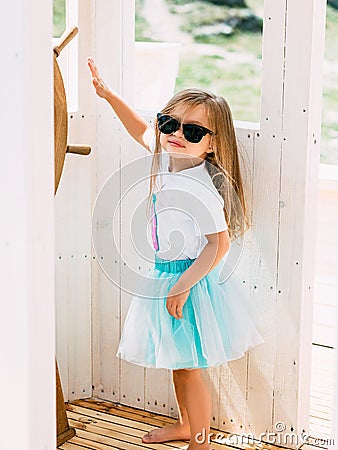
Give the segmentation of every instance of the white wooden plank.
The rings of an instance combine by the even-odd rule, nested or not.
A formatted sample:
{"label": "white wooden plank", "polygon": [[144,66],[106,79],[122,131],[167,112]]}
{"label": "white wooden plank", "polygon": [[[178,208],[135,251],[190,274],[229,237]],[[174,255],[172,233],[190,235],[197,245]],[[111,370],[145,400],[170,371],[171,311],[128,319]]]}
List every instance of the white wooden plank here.
{"label": "white wooden plank", "polygon": [[337,332],[335,328],[328,328],[327,326],[323,325],[313,325],[313,343],[325,346],[334,347],[335,343],[335,339]]}
{"label": "white wooden plank", "polygon": [[[230,432],[237,432],[240,430],[244,432],[247,420],[247,402],[248,362],[249,354],[247,353],[244,357],[232,362],[226,367],[221,367],[219,373],[219,396],[218,403],[219,411],[218,424],[212,424],[222,430]],[[237,128],[236,133],[241,157],[240,162],[245,194],[250,223],[252,219],[252,206],[253,200],[252,195],[254,155],[254,133],[251,129]],[[235,272],[240,278],[243,283],[247,295],[252,298],[253,293],[252,278],[252,228],[245,234],[244,239],[231,245],[238,247],[238,260],[235,261],[236,265]]]}
{"label": "white wooden plank", "polygon": [[[146,261],[143,260],[143,255],[138,255],[138,248],[133,246],[133,236],[131,236],[131,222],[134,214],[133,201],[126,201],[121,204],[121,246],[120,250],[121,266],[121,284],[122,288],[121,295],[121,326],[123,326],[133,293],[126,292],[129,286],[130,270],[137,271],[140,266],[142,273],[145,269]],[[137,406],[143,408],[145,404],[145,369],[140,366],[121,360],[121,401],[125,404],[131,406]],[[129,188],[132,183],[128,175],[128,165],[133,160],[140,156],[144,155],[144,151],[127,136],[125,132],[122,134],[121,147],[121,167],[123,167],[121,184],[123,193]],[[162,381],[165,388],[164,399],[158,401],[167,405],[167,378]],[[134,195],[139,190],[136,183],[134,190]],[[161,384],[161,378],[159,378],[157,383]],[[141,186],[140,193],[144,191]]]}
{"label": "white wooden plank", "polygon": [[[101,1],[96,2],[96,58],[102,74],[109,85],[116,90],[129,102],[133,103],[133,80],[134,30],[134,1],[119,1],[112,3]],[[120,401],[125,404],[141,407],[144,405],[144,368],[133,366],[121,360],[119,371],[111,376],[120,376]],[[126,164],[138,154],[134,150],[129,148],[130,143],[124,133],[116,145],[114,157],[116,162],[122,166]],[[122,290],[120,294],[120,306],[114,311],[119,315],[122,328],[130,300],[130,295]],[[123,269],[124,265],[120,253],[119,258],[121,275],[120,282],[123,286]],[[102,133],[108,141],[109,129],[102,129]],[[118,340],[115,342],[116,334],[114,334],[113,349],[117,351]],[[100,165],[107,167],[107,158],[102,158]],[[103,354],[103,365],[107,360],[105,354]],[[123,216],[119,219],[123,221]]]}
{"label": "white wooden plank", "polygon": [[[338,302],[338,284],[331,284],[319,282],[316,282],[314,287],[315,291],[314,296],[314,305],[325,305],[333,307],[337,306]],[[316,281],[318,278],[316,275]]]}
{"label": "white wooden plank", "polygon": [[93,334],[93,396],[116,402],[120,402],[119,391],[119,362],[116,356],[117,346],[120,333],[120,318],[118,313],[119,307],[119,299],[120,295],[119,290],[102,272],[101,268],[93,269],[93,277],[96,273],[97,279],[93,293],[95,294],[95,309],[93,306],[93,324],[95,331]]}
{"label": "white wooden plank", "polygon": [[[178,418],[178,411],[175,394],[173,386],[169,389],[168,395],[168,399],[169,411],[168,415],[173,418]],[[172,377],[171,375],[171,379],[172,381]]]}
{"label": "white wooden plank", "polygon": [[[58,348],[61,361],[60,373],[65,392],[65,399],[84,398],[92,395],[91,321],[91,266],[92,262],[91,245],[91,207],[93,195],[95,168],[95,157],[93,153],[86,157],[70,154],[66,155],[64,170],[60,183],[60,193],[57,203],[56,223],[57,233],[57,257],[61,256],[63,267],[61,273],[57,273],[58,315],[58,341],[62,343]],[[83,144],[92,146],[94,139],[92,123],[92,111],[93,103],[90,87],[90,79],[86,65],[87,52],[91,50],[93,42],[89,32],[91,28],[91,16],[87,14],[92,2],[88,0],[79,4],[77,25],[79,26],[81,39],[77,42],[78,37],[71,45],[79,49],[75,52],[66,52],[60,54],[60,62],[65,59],[67,68],[66,78],[72,79],[76,76],[79,96],[77,100],[78,110],[69,114],[69,129],[68,144]],[[73,2],[67,2],[67,14],[68,20],[75,15]],[[65,355],[64,336],[67,343],[67,366],[65,362]],[[79,57],[71,61],[72,71],[69,67],[69,57]],[[67,283],[60,277],[65,275],[65,270]]]}
{"label": "white wooden plank", "polygon": [[[336,334],[335,351],[334,360],[335,358],[335,363],[334,367],[332,371],[334,378],[334,393],[332,398],[332,402],[335,406],[333,411],[332,420],[332,433],[331,437],[334,441],[335,450],[337,450],[338,444],[338,413],[337,409],[338,395],[338,342],[338,308],[336,314]],[[336,298],[338,299],[338,295]]]}
{"label": "white wooden plank", "polygon": [[[101,223],[95,226],[94,233],[98,233],[101,239],[97,249],[99,261],[95,261],[95,267],[93,267],[93,357],[94,365],[93,378],[94,392],[100,398],[116,401],[120,401],[120,361],[115,357],[120,333],[120,292],[118,286],[120,282],[120,261],[118,248],[114,250],[103,247],[107,235],[101,233],[102,229],[106,234],[108,224]],[[91,53],[95,60],[106,83],[114,89],[120,90],[122,68],[121,55],[122,41],[121,28],[121,2],[112,2],[99,1],[91,2],[92,8],[93,25],[90,31],[93,47]],[[95,98],[96,136],[96,148],[97,152],[95,198],[99,193],[105,182],[118,168],[120,164],[120,125],[108,104],[97,97],[91,87],[91,95]],[[97,264],[106,260],[110,262],[109,267],[118,285],[115,285]],[[116,192],[111,193],[108,188],[107,195],[113,194],[112,204],[121,196],[119,187]],[[115,236],[119,247],[119,236]],[[108,210],[107,215],[111,216],[112,212]],[[117,214],[118,221],[120,213],[118,209]],[[112,250],[110,255],[108,250]]]}
{"label": "white wooden plank", "polygon": [[313,313],[314,318],[313,323],[316,324],[320,325],[324,325],[328,327],[334,328],[336,324],[336,319],[335,321],[336,315],[337,307],[335,304],[334,306],[328,305],[322,305],[314,304],[314,308]]}
{"label": "white wooden plank", "polygon": [[[65,207],[56,211],[56,221],[63,223],[58,227],[57,242],[57,262],[61,269],[56,272],[57,277],[57,300],[59,304],[57,310],[58,314],[58,342],[61,342],[61,348],[58,347],[58,354],[65,349],[63,341],[67,342],[67,369],[63,363],[60,370],[62,381],[69,377],[67,381],[63,381],[65,387],[69,384],[69,393],[65,393],[65,398],[78,398],[91,396],[91,338],[90,334],[91,326],[91,289],[90,285],[91,275],[91,260],[90,237],[91,224],[90,215],[90,193],[84,187],[88,181],[82,177],[89,170],[83,167],[83,175],[78,177],[78,183],[74,183],[74,177],[80,169],[76,161],[72,162],[67,160],[64,169],[62,180],[66,188],[62,193],[68,196],[60,195],[58,207],[61,201],[65,201]],[[64,354],[60,361],[64,361]],[[66,374],[61,372],[66,369]]]}
{"label": "white wooden plank", "polygon": [[56,354],[60,378],[65,401],[68,401],[68,366],[69,362],[68,347],[68,265],[69,261],[68,256],[68,241],[67,237],[69,228],[67,211],[68,183],[64,181],[64,177],[61,178],[55,198],[55,301],[56,323]]}
{"label": "white wooden plank", "polygon": [[211,426],[218,428],[219,424],[220,399],[220,377],[221,367],[215,368],[208,368],[202,372],[210,393],[212,402],[211,419]]}
{"label": "white wooden plank", "polygon": [[[133,0],[121,1],[120,9],[122,21],[121,24],[121,42],[122,46],[121,57],[121,94],[130,104],[134,105],[134,30],[135,2]],[[145,368],[133,365],[131,370],[129,363],[121,361],[121,393],[125,396],[125,404],[144,408],[145,402]],[[132,140],[126,133],[122,134],[121,149],[121,167],[142,156],[145,152],[136,144]],[[121,321],[123,322],[127,311],[130,295],[123,292],[121,294]],[[129,215],[128,207],[123,204],[121,214],[121,225],[124,233],[130,233],[124,227],[125,214]],[[121,269],[121,284],[124,285],[127,274],[126,265],[122,264]],[[139,267],[143,270],[144,266],[144,262],[136,257],[135,262],[135,267],[139,265],[136,261],[140,261]],[[126,250],[122,248],[126,240],[122,240],[121,245],[121,251]],[[127,251],[127,255],[129,253],[129,261],[132,257],[132,254]],[[122,184],[129,180],[124,180],[122,175]],[[166,403],[166,395],[163,403]],[[133,248],[130,245],[129,249]]]}
{"label": "white wooden plank", "polygon": [[[0,413],[1,433],[1,448],[12,448],[15,436],[15,446],[23,450],[34,448],[55,448],[55,386],[54,245],[54,195],[53,100],[53,64],[50,44],[52,32],[52,1],[42,3],[37,0],[28,3],[21,0],[14,0],[1,14],[2,66],[0,90],[3,107],[0,113],[3,159],[0,169],[0,177],[2,213],[0,243],[2,259],[1,272],[2,306],[0,336],[2,397],[8,408],[2,408]],[[20,404],[20,434],[12,419],[16,412]]]}
{"label": "white wooden plank", "polygon": [[144,406],[147,411],[149,411],[165,415],[169,415],[169,411],[170,407],[169,402],[169,390],[173,390],[173,385],[172,380],[171,371],[164,369],[147,369],[145,373],[145,399]]}
{"label": "white wooden plank", "polygon": [[[114,212],[116,215],[116,221],[120,222],[120,211],[114,208],[120,197],[120,181],[110,178],[118,170],[120,157],[120,124],[112,112],[104,102],[98,101],[97,113],[96,164],[96,195],[100,197],[95,202],[95,207],[93,219],[93,232],[96,258],[93,262],[92,268],[93,326],[93,379],[94,393],[97,397],[114,401],[120,401],[120,363],[116,355],[119,340],[121,324],[120,299],[121,295],[120,288],[120,268],[121,264],[119,251],[120,243],[120,235],[115,233],[112,237],[112,224]],[[117,248],[110,245],[113,237],[117,240]],[[104,66],[101,71],[103,77],[105,72]],[[96,210],[100,198],[99,210]],[[115,180],[113,185],[109,180]]]}
{"label": "white wooden plank", "polygon": [[[281,174],[280,193],[280,219],[277,268],[278,268],[277,323],[277,347],[274,383],[275,390],[274,401],[274,417],[276,421],[282,421],[287,432],[292,429],[299,431],[308,429],[310,381],[308,375],[311,365],[312,319],[312,308],[314,277],[314,247],[312,243],[315,235],[316,203],[318,190],[319,154],[322,85],[321,70],[324,54],[325,3],[314,1],[287,2],[286,20],[285,61],[283,91]],[[302,32],[299,34],[299,17],[302,17]]]}
{"label": "white wooden plank", "polygon": [[276,304],[278,225],[278,202],[279,192],[282,102],[283,89],[284,45],[286,2],[265,1],[264,6],[262,86],[261,103],[261,122],[260,130],[255,135],[253,187],[253,220],[252,283],[257,287],[254,291],[253,301],[258,304],[264,321],[261,332],[265,342],[250,352],[248,372],[248,395],[247,399],[248,415],[247,429],[254,434],[267,430],[274,430],[273,404],[274,388],[273,380],[276,351]]}

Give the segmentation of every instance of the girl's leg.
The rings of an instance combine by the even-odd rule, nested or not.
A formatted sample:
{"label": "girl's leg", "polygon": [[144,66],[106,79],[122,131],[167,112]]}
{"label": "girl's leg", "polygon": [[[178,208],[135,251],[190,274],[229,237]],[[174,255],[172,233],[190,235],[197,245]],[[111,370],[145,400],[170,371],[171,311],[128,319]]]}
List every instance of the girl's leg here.
{"label": "girl's leg", "polygon": [[179,417],[177,423],[158,429],[152,430],[143,437],[142,441],[146,443],[157,443],[166,442],[174,440],[186,440],[190,439],[190,429],[187,409],[186,408],[184,395],[185,397],[184,387],[181,382],[178,372],[182,371],[173,370],[173,380],[176,402],[177,404]]}
{"label": "girl's leg", "polygon": [[188,450],[194,450],[211,449],[208,440],[210,430],[211,408],[212,406],[210,393],[202,375],[201,369],[194,369],[190,370],[181,370],[179,374],[180,383],[184,391],[185,404],[188,414],[191,436]]}

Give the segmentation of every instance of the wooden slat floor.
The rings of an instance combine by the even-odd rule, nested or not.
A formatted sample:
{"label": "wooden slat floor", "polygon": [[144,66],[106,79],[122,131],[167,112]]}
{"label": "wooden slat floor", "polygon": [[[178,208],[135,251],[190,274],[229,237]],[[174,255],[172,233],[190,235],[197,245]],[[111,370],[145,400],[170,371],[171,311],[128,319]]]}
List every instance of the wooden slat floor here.
{"label": "wooden slat floor", "polygon": [[337,346],[338,290],[338,235],[334,231],[338,226],[338,176],[337,167],[330,165],[321,165],[320,169],[321,175],[319,181],[316,227],[315,275],[314,294],[313,329],[313,335],[311,379],[310,422],[310,433],[317,436],[332,438],[332,419],[334,408],[334,389],[335,381],[338,377],[336,370]]}
{"label": "wooden slat floor", "polygon": [[[93,399],[77,400],[67,404],[67,414],[70,426],[76,428],[76,436],[58,448],[62,450],[111,450],[115,449],[136,450],[154,449],[163,450],[186,449],[189,442],[178,441],[162,444],[145,444],[140,440],[146,432],[155,427],[160,427],[174,422],[175,420],[167,417],[124,406],[119,405],[92,398]],[[242,450],[276,450],[281,448],[264,443],[258,441],[229,446],[223,441],[216,442],[212,437],[212,450],[224,450],[228,448],[238,448]],[[328,448],[324,445],[313,445],[315,441],[310,439],[309,444],[303,444],[300,448],[304,450],[314,450],[319,448]],[[227,433],[223,433],[223,438],[228,437]],[[210,432],[217,434],[217,429]]]}
{"label": "wooden slat floor", "polygon": [[313,345],[312,350],[311,390],[310,409],[310,423],[309,430],[311,434],[319,438],[328,439],[332,439],[333,432],[332,427],[334,408],[334,397],[336,356],[336,352],[334,348],[329,348],[318,345]]}

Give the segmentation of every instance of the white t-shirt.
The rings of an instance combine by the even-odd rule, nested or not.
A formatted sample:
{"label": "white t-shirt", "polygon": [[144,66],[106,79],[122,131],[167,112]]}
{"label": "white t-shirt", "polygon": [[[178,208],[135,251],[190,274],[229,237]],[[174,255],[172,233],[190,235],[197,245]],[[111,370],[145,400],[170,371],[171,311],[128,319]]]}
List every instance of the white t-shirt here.
{"label": "white t-shirt", "polygon": [[158,184],[160,188],[156,190],[153,199],[153,208],[150,226],[151,237],[155,251],[159,257],[170,260],[179,259],[196,259],[208,242],[205,235],[220,232],[228,229],[224,214],[224,201],[215,187],[207,170],[205,161],[196,166],[176,172],[169,172],[169,154],[162,149],[162,170],[158,177]]}

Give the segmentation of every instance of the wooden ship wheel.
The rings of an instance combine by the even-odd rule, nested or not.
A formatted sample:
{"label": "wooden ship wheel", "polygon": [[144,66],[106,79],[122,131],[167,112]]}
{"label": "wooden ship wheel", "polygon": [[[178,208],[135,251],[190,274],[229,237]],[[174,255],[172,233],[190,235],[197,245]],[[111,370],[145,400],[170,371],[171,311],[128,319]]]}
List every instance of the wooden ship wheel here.
{"label": "wooden ship wheel", "polygon": [[[78,34],[78,27],[74,27],[65,32],[61,37],[58,46],[54,47],[53,51],[54,61],[54,151],[55,173],[55,180],[54,195],[56,194],[59,184],[64,164],[66,153],[74,153],[82,155],[88,155],[91,150],[89,146],[67,145],[68,133],[68,116],[66,95],[62,75],[57,60],[57,58],[65,46]],[[57,421],[56,425],[57,433],[57,446],[61,445],[75,435],[75,429],[69,426],[59,374],[57,361],[55,358],[56,368],[56,417]]]}

